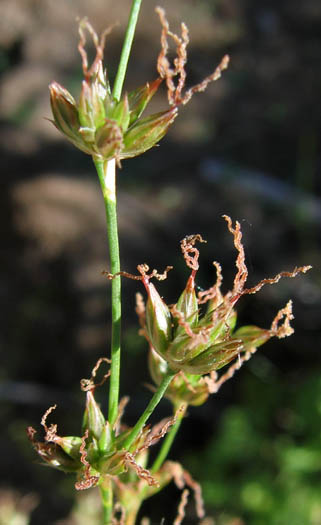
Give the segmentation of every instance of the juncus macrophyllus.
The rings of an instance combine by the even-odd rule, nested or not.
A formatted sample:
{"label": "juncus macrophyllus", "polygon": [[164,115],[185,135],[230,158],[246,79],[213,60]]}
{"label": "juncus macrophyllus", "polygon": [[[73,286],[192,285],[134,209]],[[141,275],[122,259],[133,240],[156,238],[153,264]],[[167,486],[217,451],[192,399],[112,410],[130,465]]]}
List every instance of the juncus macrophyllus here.
{"label": "juncus macrophyllus", "polygon": [[[297,268],[290,272],[282,272],[271,279],[264,279],[253,288],[245,288],[247,274],[240,224],[225,216],[238,253],[236,263],[237,271],[231,291],[223,294],[221,290],[222,274],[220,264],[215,262],[217,282],[207,290],[197,293],[195,282],[199,265],[199,252],[195,247],[195,242],[204,242],[200,235],[191,235],[182,240],[181,246],[184,258],[191,272],[186,285],[175,305],[167,305],[150,279],[154,277],[160,280],[166,277],[169,267],[161,275],[144,264],[138,265],[139,277],[120,272],[116,203],[115,164],[120,165],[121,160],[139,155],[156,145],[176,118],[180,105],[186,104],[194,94],[205,90],[210,82],[217,80],[228,66],[229,58],[226,54],[213,72],[198,84],[185,90],[188,36],[188,28],[182,23],[180,37],[171,31],[163,9],[156,8],[162,26],[161,47],[157,62],[158,79],[121,96],[124,65],[128,58],[133,32],[137,19],[133,14],[140,1],[133,1],[132,8],[118,71],[113,90],[103,64],[103,54],[108,28],[99,38],[87,20],[82,20],[79,25],[79,49],[84,77],[78,103],[66,89],[54,81],[49,87],[54,126],[75,146],[93,157],[105,200],[111,273],[106,275],[111,279],[122,274],[143,281],[148,297],[145,307],[142,296],[138,296],[137,307],[142,333],[150,344],[149,365],[152,378],[157,387],[155,393],[133,428],[126,428],[120,423],[127,399],[119,400],[121,302],[120,279],[115,280],[112,287],[112,316],[111,361],[106,358],[100,359],[94,368],[90,379],[81,381],[82,390],[87,394],[82,429],[79,436],[59,436],[56,424],[47,425],[47,419],[55,406],[48,409],[40,422],[45,432],[44,441],[37,441],[33,427],[28,427],[28,436],[37,452],[46,464],[77,475],[76,489],[80,490],[99,485],[103,507],[103,523],[134,523],[142,501],[155,493],[173,479],[179,488],[184,489],[175,524],[179,525],[184,517],[188,493],[186,486],[194,490],[197,502],[197,515],[201,519],[204,515],[199,486],[177,463],[164,462],[176,433],[189,405],[197,406],[205,402],[209,394],[215,392],[263,344],[273,336],[284,337],[294,332],[289,323],[292,318],[291,301],[277,314],[268,330],[253,326],[236,327],[237,316],[235,308],[237,302],[243,295],[256,293],[263,285],[276,283],[282,276],[293,277],[308,270],[308,266]],[[165,393],[174,404],[174,414],[151,429],[146,423]],[[146,117],[141,116],[162,82],[167,85],[168,109]],[[111,375],[107,420],[95,398],[97,388]],[[146,469],[149,447],[163,437],[171,426],[173,431],[167,437],[150,469]],[[85,48],[87,33],[91,37],[97,53],[90,66]],[[98,385],[93,381],[103,360],[112,365]],[[176,47],[176,56],[172,62],[168,58],[170,41]],[[219,378],[216,371],[232,362]]]}

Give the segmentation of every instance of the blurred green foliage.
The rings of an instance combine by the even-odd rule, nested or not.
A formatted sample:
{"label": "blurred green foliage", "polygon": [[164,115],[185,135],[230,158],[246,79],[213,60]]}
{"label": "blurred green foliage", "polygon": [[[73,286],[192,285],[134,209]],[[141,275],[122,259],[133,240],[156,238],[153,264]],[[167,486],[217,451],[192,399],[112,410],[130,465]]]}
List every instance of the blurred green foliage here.
{"label": "blurred green foliage", "polygon": [[241,519],[240,523],[255,525],[298,525],[309,524],[316,525],[321,523],[321,508],[320,491],[321,469],[320,425],[321,407],[321,377],[317,375],[306,378],[300,382],[286,381],[274,381],[264,382],[248,371],[243,377],[240,387],[240,405],[229,406],[224,412],[217,433],[208,443],[202,454],[198,453],[190,456],[186,464],[201,483],[208,513],[216,517],[219,525],[228,524],[233,516]]}

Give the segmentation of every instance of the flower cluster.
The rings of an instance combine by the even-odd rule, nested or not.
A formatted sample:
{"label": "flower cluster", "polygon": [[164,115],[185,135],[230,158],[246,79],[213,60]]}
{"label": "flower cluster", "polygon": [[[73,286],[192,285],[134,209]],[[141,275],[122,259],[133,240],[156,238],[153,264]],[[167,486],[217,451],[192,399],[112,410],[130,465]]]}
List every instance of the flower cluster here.
{"label": "flower cluster", "polygon": [[222,277],[221,267],[218,262],[214,262],[217,274],[216,283],[208,290],[196,293],[195,280],[198,268],[199,251],[195,247],[196,241],[204,242],[200,235],[187,236],[180,245],[187,265],[191,270],[186,286],[176,304],[171,306],[166,304],[150,281],[151,277],[161,279],[165,277],[154,271],[149,275],[146,265],[138,266],[148,296],[146,307],[139,294],[136,310],[139,316],[142,333],[149,343],[150,349],[149,365],[153,380],[158,386],[169,369],[178,372],[166,393],[175,404],[185,402],[189,404],[199,405],[206,400],[209,392],[216,392],[222,383],[223,379],[218,380],[216,371],[236,359],[236,363],[224,375],[224,380],[228,379],[258,348],[272,337],[283,338],[294,333],[289,321],[293,318],[291,300],[277,314],[268,330],[254,326],[244,326],[236,328],[237,315],[235,309],[236,302],[245,294],[254,294],[266,284],[277,283],[281,277],[293,277],[310,269],[310,266],[304,266],[289,272],[282,272],[270,279],[264,279],[252,288],[245,288],[248,272],[246,265],[240,225],[237,221],[234,227],[229,216],[224,216],[234,240],[234,244],[238,252],[236,263],[237,271],[232,290],[223,295],[221,291]]}
{"label": "flower cluster", "polygon": [[[78,48],[81,55],[84,78],[78,104],[66,89],[56,82],[50,83],[50,98],[54,124],[59,131],[80,150],[101,160],[107,161],[115,158],[118,163],[123,159],[138,156],[157,144],[165,134],[177,115],[177,107],[188,102],[194,93],[205,90],[209,82],[217,80],[228,64],[229,59],[226,55],[212,74],[197,85],[182,94],[185,83],[186,75],[184,67],[187,60],[186,48],[188,43],[188,29],[183,23],[181,37],[171,32],[163,10],[157,9],[163,27],[161,40],[162,48],[158,58],[157,67],[159,77],[154,81],[125,94],[118,100],[113,96],[106,70],[103,66],[103,59],[105,40],[110,28],[104,31],[100,39],[88,21],[84,18],[80,23],[79,28],[80,40]],[[168,91],[169,109],[143,118],[140,117],[164,78]],[[86,31],[90,34],[96,49],[96,55],[90,68],[85,48],[86,40]],[[174,39],[177,55],[173,68],[167,58],[168,46],[168,37]],[[175,77],[179,77],[176,86],[174,82]]]}
{"label": "flower cluster", "polygon": [[164,419],[153,427],[147,425],[143,427],[139,435],[128,450],[124,444],[131,430],[121,425],[121,419],[129,398],[125,397],[119,403],[118,417],[113,427],[106,420],[94,396],[95,389],[103,384],[110,374],[105,374],[101,382],[97,384],[93,383],[102,361],[111,362],[106,358],[100,358],[93,370],[91,378],[81,380],[81,388],[86,394],[86,405],[81,436],[59,436],[56,424],[47,425],[47,417],[56,409],[56,405],[49,408],[42,417],[41,424],[45,432],[44,441],[37,441],[35,437],[36,431],[33,427],[28,427],[27,434],[30,441],[43,462],[47,465],[65,472],[76,474],[77,478],[75,485],[76,490],[85,490],[107,482],[112,484],[117,501],[113,511],[113,523],[121,525],[126,517],[129,521],[131,516],[136,514],[143,500],[151,497],[173,481],[182,492],[178,513],[175,523],[180,524],[185,514],[184,512],[190,488],[194,494],[196,512],[199,518],[204,517],[204,508],[200,486],[178,462],[165,461],[157,471],[147,470],[149,448],[160,440],[176,422],[178,417],[184,417],[186,406],[181,405],[173,417]]}
{"label": "flower cluster", "polygon": [[75,485],[77,490],[87,489],[101,483],[106,476],[114,478],[126,473],[130,469],[136,473],[139,479],[144,480],[150,486],[159,486],[159,482],[144,466],[147,461],[147,452],[148,448],[158,442],[175,422],[177,417],[168,418],[152,428],[146,424],[128,451],[124,445],[131,429],[122,427],[121,420],[128,398],[123,398],[119,405],[118,417],[113,427],[106,420],[94,396],[95,389],[103,383],[109,376],[108,372],[99,384],[95,384],[94,380],[97,371],[103,361],[110,361],[106,358],[101,358],[93,370],[91,379],[81,381],[81,389],[86,392],[86,405],[83,423],[83,431],[81,436],[58,436],[56,424],[47,425],[46,421],[49,415],[57,406],[50,407],[43,416],[41,423],[45,431],[44,443],[35,439],[36,429],[28,427],[27,434],[35,449],[43,461],[50,466],[69,473],[77,474],[78,479]]}

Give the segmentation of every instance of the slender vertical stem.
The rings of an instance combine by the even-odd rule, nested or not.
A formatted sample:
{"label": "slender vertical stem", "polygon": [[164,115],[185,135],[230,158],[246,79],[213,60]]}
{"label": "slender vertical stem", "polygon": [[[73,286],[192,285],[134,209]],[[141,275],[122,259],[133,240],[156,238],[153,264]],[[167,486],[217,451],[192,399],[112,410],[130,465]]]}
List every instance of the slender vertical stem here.
{"label": "slender vertical stem", "polygon": [[[120,263],[116,203],[115,160],[105,161],[93,158],[100,182],[105,204],[109,250],[110,264],[110,272],[114,274],[120,271]],[[112,426],[116,420],[118,411],[119,387],[120,365],[120,357],[121,347],[120,343],[121,329],[121,284],[120,275],[112,280],[111,287],[112,332],[111,343],[111,369],[109,399],[109,405],[108,420]]]}
{"label": "slender vertical stem", "polygon": [[122,89],[126,72],[129,57],[133,40],[140,8],[142,0],[133,0],[128,22],[128,24],[125,36],[118,69],[115,80],[113,90],[113,97],[118,100],[120,99]]}
{"label": "slender vertical stem", "polygon": [[169,371],[164,377],[162,382],[153,396],[145,410],[141,416],[125,441],[123,447],[128,450],[131,446],[139,434],[144,425],[160,401],[165,393],[167,388],[172,380],[176,373],[176,372]]}
{"label": "slender vertical stem", "polygon": [[178,415],[176,421],[167,434],[162,443],[162,445],[158,454],[150,470],[152,473],[156,473],[160,468],[164,462],[168,454],[173,442],[180,427],[182,421],[186,412],[187,404],[182,411]]}
{"label": "slender vertical stem", "polygon": [[[167,434],[162,443],[162,445],[154,462],[149,470],[153,474],[157,473],[163,464],[167,456],[175,438],[180,427],[182,421],[185,415],[188,404],[184,404],[184,405],[178,415],[176,421]],[[138,513],[139,508],[146,496],[146,485],[142,490],[139,495],[140,499],[139,502],[139,506],[136,508]],[[128,524],[131,525],[131,523]]]}
{"label": "slender vertical stem", "polygon": [[102,525],[110,525],[112,521],[113,501],[113,495],[111,479],[107,475],[104,480],[101,482],[99,486],[101,497],[103,508]]}

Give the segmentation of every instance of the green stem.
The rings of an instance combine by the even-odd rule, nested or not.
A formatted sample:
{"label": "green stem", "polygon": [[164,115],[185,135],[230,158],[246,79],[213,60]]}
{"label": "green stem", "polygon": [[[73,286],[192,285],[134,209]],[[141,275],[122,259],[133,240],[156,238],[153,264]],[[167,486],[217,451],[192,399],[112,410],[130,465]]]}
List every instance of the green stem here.
{"label": "green stem", "polygon": [[99,486],[103,508],[102,525],[110,525],[112,522],[113,500],[112,485],[110,477],[106,477],[100,484]]}
{"label": "green stem", "polygon": [[[153,474],[157,473],[163,464],[167,456],[175,438],[180,427],[182,421],[185,415],[188,404],[184,404],[184,405],[178,415],[176,421],[167,434],[162,443],[162,445],[156,458],[153,464],[149,470]],[[139,505],[137,508],[137,512],[138,514],[139,507],[142,503],[146,496],[147,491],[145,486],[140,493]]]}
{"label": "green stem", "polygon": [[128,22],[127,28],[122,49],[119,65],[114,84],[113,91],[113,96],[116,100],[120,100],[121,93],[124,81],[125,76],[130,53],[135,31],[140,8],[142,0],[133,0]]}
{"label": "green stem", "polygon": [[125,449],[129,450],[131,446],[139,434],[144,425],[160,401],[165,393],[167,388],[172,380],[176,373],[176,372],[169,371],[164,377],[162,382],[154,394],[147,407],[141,416],[125,441],[123,445]]}
{"label": "green stem", "polygon": [[151,473],[156,473],[161,467],[167,457],[174,440],[179,429],[182,421],[184,417],[186,411],[187,405],[181,411],[178,415],[176,421],[167,434],[163,441],[159,452],[151,468]]}
{"label": "green stem", "polygon": [[[105,204],[110,264],[110,272],[114,274],[120,271],[119,247],[117,222],[115,170],[115,160],[105,161],[93,158],[94,162],[97,171],[101,186]],[[121,280],[119,275],[112,280],[111,287],[112,332],[111,343],[111,368],[109,398],[109,404],[108,419],[111,425],[116,422],[118,411],[119,387],[120,365],[120,358],[121,348],[120,344],[121,328]]]}

